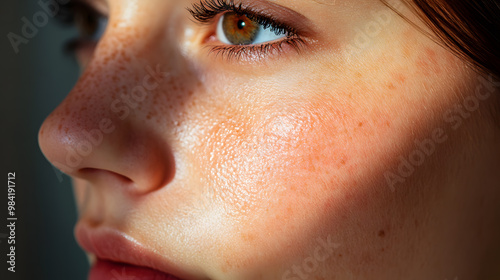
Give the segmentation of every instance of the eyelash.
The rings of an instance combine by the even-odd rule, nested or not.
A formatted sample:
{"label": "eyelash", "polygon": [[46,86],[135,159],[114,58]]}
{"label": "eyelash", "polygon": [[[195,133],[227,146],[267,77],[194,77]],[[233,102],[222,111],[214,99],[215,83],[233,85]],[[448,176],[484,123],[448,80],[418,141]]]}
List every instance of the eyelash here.
{"label": "eyelash", "polygon": [[230,60],[235,59],[243,60],[249,58],[262,58],[267,55],[275,53],[279,54],[283,53],[283,48],[288,46],[299,52],[306,43],[298,34],[297,30],[280,22],[279,20],[269,16],[265,16],[254,10],[248,7],[244,7],[242,3],[236,5],[233,0],[201,0],[201,2],[193,5],[193,7],[188,10],[196,21],[202,24],[213,24],[216,18],[228,12],[232,12],[243,15],[254,21],[266,29],[268,28],[273,32],[280,34],[289,34],[286,38],[276,42],[265,43],[258,45],[227,45],[209,46],[210,52],[216,55]]}

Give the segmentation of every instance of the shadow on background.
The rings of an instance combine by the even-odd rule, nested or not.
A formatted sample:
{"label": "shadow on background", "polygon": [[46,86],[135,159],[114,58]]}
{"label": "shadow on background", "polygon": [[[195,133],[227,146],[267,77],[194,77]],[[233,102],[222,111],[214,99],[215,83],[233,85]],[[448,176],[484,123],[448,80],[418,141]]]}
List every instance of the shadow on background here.
{"label": "shadow on background", "polygon": [[[77,33],[73,30],[60,26],[54,19],[49,17],[48,23],[40,28],[34,37],[19,45],[19,51],[17,55],[7,35],[11,32],[21,36],[25,16],[31,23],[35,13],[43,10],[36,1],[21,0],[2,0],[0,6],[0,45],[1,125],[0,140],[1,152],[1,172],[3,189],[0,193],[0,255],[1,264],[0,279],[4,280],[19,279],[82,280],[87,278],[88,265],[84,253],[79,249],[73,236],[73,227],[76,222],[77,215],[69,177],[57,173],[40,152],[37,141],[38,130],[44,119],[64,98],[76,81],[78,73],[77,65],[70,56],[64,54],[62,50],[64,43]],[[15,214],[17,218],[15,233],[15,274],[8,271],[7,255],[12,244],[8,244],[10,231],[7,227],[7,172],[16,172]]]}

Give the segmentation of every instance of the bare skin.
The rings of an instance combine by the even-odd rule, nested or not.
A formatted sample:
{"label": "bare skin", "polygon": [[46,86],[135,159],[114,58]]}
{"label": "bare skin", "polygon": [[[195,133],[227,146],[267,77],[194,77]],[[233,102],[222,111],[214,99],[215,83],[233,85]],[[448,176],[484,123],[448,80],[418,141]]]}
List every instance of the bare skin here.
{"label": "bare skin", "polygon": [[[304,30],[306,43],[299,52],[285,46],[282,52],[238,59],[214,55],[205,46],[222,43],[204,40],[213,27],[196,24],[186,9],[197,1],[137,0],[95,0],[94,5],[110,17],[107,30],[97,45],[89,44],[77,52],[85,71],[75,87],[44,123],[38,135],[43,152],[52,163],[72,177],[80,213],[79,226],[115,229],[127,234],[198,279],[495,279],[494,260],[498,260],[500,227],[500,130],[498,126],[498,82],[488,82],[447,50],[435,43],[379,1],[319,1],[301,0],[251,1],[255,6],[280,14],[277,4],[303,16],[294,19]],[[423,26],[408,8],[395,1],[395,5],[407,17]],[[102,141],[91,142],[86,132],[101,131]],[[401,172],[405,159],[412,166]],[[80,158],[70,157],[73,150]]]}

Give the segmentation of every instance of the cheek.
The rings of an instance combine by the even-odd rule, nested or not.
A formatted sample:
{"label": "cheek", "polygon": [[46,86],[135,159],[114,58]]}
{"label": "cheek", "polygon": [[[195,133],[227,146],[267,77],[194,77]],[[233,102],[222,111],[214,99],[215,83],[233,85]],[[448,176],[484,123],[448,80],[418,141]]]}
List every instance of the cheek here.
{"label": "cheek", "polygon": [[312,178],[320,179],[326,165],[340,167],[346,163],[346,152],[348,145],[346,137],[353,132],[346,129],[345,119],[352,119],[350,109],[343,106],[332,107],[320,102],[297,100],[292,101],[288,100],[280,103],[272,103],[261,106],[241,106],[246,109],[226,108],[207,132],[202,149],[202,154],[210,156],[204,159],[202,168],[203,178],[209,178],[212,186],[219,188],[215,191],[221,201],[230,206],[228,214],[238,217],[243,212],[254,213],[263,207],[262,203],[271,198],[278,197],[284,193],[288,196],[290,189],[301,191],[296,188],[297,182],[310,183]]}
{"label": "cheek", "polygon": [[[224,241],[232,244],[230,249],[220,251],[217,257],[231,261],[225,269],[230,270],[251,266],[264,266],[280,263],[289,263],[303,252],[308,250],[309,243],[320,237],[322,231],[331,231],[329,223],[325,223],[323,213],[332,213],[339,203],[335,199],[343,200],[344,195],[357,186],[366,171],[364,167],[374,167],[365,163],[366,149],[374,145],[373,135],[377,132],[383,135],[389,128],[388,116],[379,111],[366,115],[351,102],[333,97],[334,93],[313,89],[314,94],[307,94],[308,98],[283,98],[274,102],[258,103],[214,109],[212,120],[216,120],[206,129],[197,154],[197,176],[207,192],[214,194],[216,207],[223,210],[225,217],[218,227],[226,233]],[[353,196],[349,202],[362,205],[366,197],[359,187],[357,197]],[[371,163],[384,165],[384,161],[374,161]],[[346,215],[345,209],[335,215]],[[227,101],[223,104],[239,104]],[[346,96],[340,92],[337,96]]]}
{"label": "cheek", "polygon": [[[391,220],[397,220],[399,215],[387,213],[396,209],[402,213],[418,212],[416,205],[418,197],[410,187],[395,194],[389,188],[384,173],[398,164],[401,155],[408,155],[415,149],[414,140],[425,138],[436,125],[457,89],[448,89],[443,81],[421,82],[422,73],[413,73],[402,67],[375,82],[363,81],[361,75],[352,74],[361,80],[352,82],[352,86],[345,86],[334,89],[325,87],[291,87],[308,89],[281,97],[283,89],[258,95],[271,96],[263,100],[247,100],[241,97],[224,99],[211,110],[205,110],[207,122],[197,150],[197,157],[189,160],[196,163],[196,175],[207,192],[212,193],[217,208],[222,210],[224,217],[218,225],[220,242],[231,243],[231,248],[221,249],[216,257],[225,272],[252,267],[279,267],[284,264],[293,264],[315,249],[317,239],[332,235],[360,254],[351,254],[350,264],[366,263],[374,256],[364,252],[376,252],[362,248],[372,248],[389,230],[394,237],[397,231],[390,228]],[[444,85],[434,88],[443,94],[428,95],[429,84]]]}

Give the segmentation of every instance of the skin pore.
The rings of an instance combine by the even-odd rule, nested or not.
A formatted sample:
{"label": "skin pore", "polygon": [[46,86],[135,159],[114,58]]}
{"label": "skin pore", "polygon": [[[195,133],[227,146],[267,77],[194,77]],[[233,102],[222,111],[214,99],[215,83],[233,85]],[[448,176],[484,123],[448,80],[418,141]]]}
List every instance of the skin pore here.
{"label": "skin pore", "polygon": [[[252,52],[230,56],[210,51],[210,46],[222,44],[208,35],[216,29],[214,24],[197,24],[187,9],[199,1],[147,0],[94,0],[92,5],[110,18],[106,31],[98,44],[87,43],[76,52],[84,72],[73,90],[45,121],[39,134],[40,146],[50,162],[72,177],[80,215],[77,227],[106,228],[120,231],[161,255],[163,261],[179,268],[190,279],[456,279],[493,279],[499,258],[500,190],[500,131],[493,106],[498,106],[498,82],[486,83],[474,70],[414,27],[378,0],[354,1],[301,0],[241,1],[293,25],[305,41],[298,51],[288,45],[265,53]],[[398,171],[404,159],[409,159],[423,141],[432,139],[439,129],[441,142],[405,177]],[[89,141],[88,132],[100,129],[104,135],[75,165],[70,153]],[[418,25],[424,26],[406,6],[396,0],[391,4]],[[387,180],[389,172],[403,178],[394,185]],[[472,98],[480,104],[472,110],[464,109]],[[132,94],[142,94],[139,102]]]}

